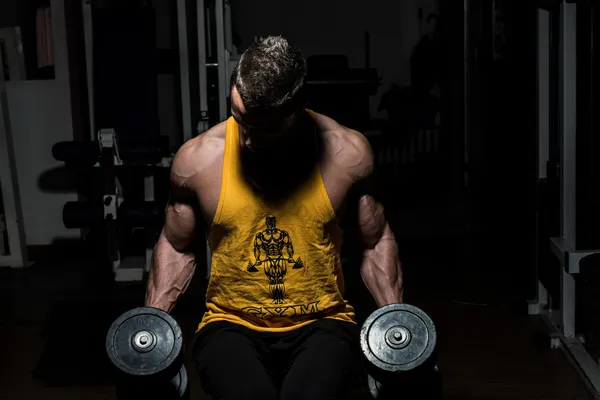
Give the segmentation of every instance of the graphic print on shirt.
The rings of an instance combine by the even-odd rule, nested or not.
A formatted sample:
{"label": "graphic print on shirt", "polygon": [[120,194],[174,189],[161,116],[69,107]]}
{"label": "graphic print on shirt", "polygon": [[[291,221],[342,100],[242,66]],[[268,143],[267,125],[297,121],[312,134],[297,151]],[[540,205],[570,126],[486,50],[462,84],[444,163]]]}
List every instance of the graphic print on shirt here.
{"label": "graphic print on shirt", "polygon": [[261,265],[269,283],[269,291],[273,300],[273,304],[285,304],[285,278],[287,274],[288,264],[292,266],[292,269],[300,269],[305,267],[300,257],[294,259],[294,253],[292,240],[287,231],[276,228],[276,217],[272,215],[266,215],[266,229],[256,234],[254,241],[254,262],[248,261],[247,271],[251,273],[255,273],[259,271],[257,267]]}

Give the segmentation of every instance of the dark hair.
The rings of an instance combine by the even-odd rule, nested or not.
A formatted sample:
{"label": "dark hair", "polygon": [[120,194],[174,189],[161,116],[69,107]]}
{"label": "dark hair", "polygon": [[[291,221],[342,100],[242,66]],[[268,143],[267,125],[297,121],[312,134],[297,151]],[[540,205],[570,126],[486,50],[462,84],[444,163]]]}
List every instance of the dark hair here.
{"label": "dark hair", "polygon": [[235,86],[246,108],[267,111],[284,108],[295,103],[303,98],[306,76],[306,62],[300,50],[282,36],[270,36],[262,38],[258,38],[245,50],[233,71],[231,77],[231,88]]}

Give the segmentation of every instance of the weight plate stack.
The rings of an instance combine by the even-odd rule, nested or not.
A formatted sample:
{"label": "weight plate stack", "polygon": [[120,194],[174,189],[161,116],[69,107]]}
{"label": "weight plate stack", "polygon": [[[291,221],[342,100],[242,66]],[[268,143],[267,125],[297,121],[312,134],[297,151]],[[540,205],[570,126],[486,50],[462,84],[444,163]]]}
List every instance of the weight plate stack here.
{"label": "weight plate stack", "polygon": [[422,310],[414,306],[406,304],[392,304],[380,308],[371,314],[366,320],[361,329],[360,336],[360,344],[367,371],[377,381],[385,384],[391,381],[397,381],[400,376],[434,367],[437,336],[435,326],[430,317]]}
{"label": "weight plate stack", "polygon": [[178,399],[183,399],[187,397],[188,391],[188,386],[189,384],[187,372],[185,365],[182,365],[180,370],[176,376],[170,381],[171,385],[175,390],[178,396]]}
{"label": "weight plate stack", "polygon": [[113,365],[129,379],[134,378],[155,378],[168,382],[179,374],[183,363],[183,341],[181,329],[173,317],[161,310],[147,307],[139,307],[126,312],[115,320],[107,333],[106,346],[107,353]]}

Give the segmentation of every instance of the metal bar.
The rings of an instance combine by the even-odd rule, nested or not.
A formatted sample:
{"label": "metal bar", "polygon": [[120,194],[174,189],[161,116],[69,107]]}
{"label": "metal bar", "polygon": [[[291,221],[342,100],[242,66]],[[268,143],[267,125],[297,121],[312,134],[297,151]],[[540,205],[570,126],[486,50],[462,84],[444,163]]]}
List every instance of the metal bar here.
{"label": "metal bar", "polygon": [[308,85],[366,85],[364,84],[371,85],[379,85],[378,80],[307,80],[306,83]]}
{"label": "metal bar", "polygon": [[550,12],[543,9],[538,9],[537,65],[538,74],[537,81],[537,103],[538,119],[537,123],[538,139],[538,179],[543,179],[547,178],[547,164],[549,160],[550,146],[550,43]]}
{"label": "metal bar", "polygon": [[569,243],[572,247],[577,248],[576,235],[576,141],[576,4],[562,3],[561,8],[560,28],[559,75],[560,127],[561,131],[560,140],[561,153],[560,166],[561,206],[562,213],[561,218],[561,237]]}
{"label": "metal bar", "polygon": [[227,102],[229,91],[226,74],[227,64],[225,42],[224,6],[224,0],[215,0],[215,19],[216,23],[217,49],[218,75],[218,90],[219,120],[223,121],[228,117]]}
{"label": "metal bar", "polygon": [[231,9],[231,0],[225,0],[224,5],[224,25],[225,45],[225,49],[231,53],[234,51],[232,34],[233,34],[232,24]]}
{"label": "metal bar", "polygon": [[[576,89],[576,5],[562,2],[560,10],[560,21],[559,68],[560,162],[561,237],[563,250],[576,249]],[[575,337],[575,284],[574,277],[570,275],[571,264],[569,258],[565,257],[562,263],[560,282],[561,303],[560,308],[560,322],[562,334],[567,337]]]}
{"label": "metal bar", "polygon": [[[232,60],[235,49],[233,43],[233,32],[231,10],[231,0],[225,0],[223,13],[224,17],[224,31],[225,51],[225,55],[224,72],[227,85],[226,88],[227,88],[226,97],[229,96],[230,89],[229,84],[229,79],[233,70],[234,64],[232,65]],[[225,118],[226,118],[230,110],[227,110],[227,114]],[[237,56],[237,51],[235,53]]]}
{"label": "metal bar", "polygon": [[554,255],[558,258],[562,266],[567,267],[568,263],[566,259],[566,254],[575,250],[567,243],[561,238],[557,237],[552,237],[554,238],[550,238],[550,249]]}
{"label": "metal bar", "polygon": [[[153,256],[154,248],[156,241],[154,237],[151,229],[144,228],[146,245],[145,252],[145,261],[144,270],[148,273],[150,270]],[[153,169],[147,172],[148,175],[144,177],[144,202],[153,202],[155,199],[155,187],[154,183],[155,177],[155,173]]]}
{"label": "metal bar", "polygon": [[562,333],[565,337],[575,337],[576,333],[575,328],[575,291],[576,289],[574,276],[564,269],[561,269],[560,290],[560,317]]}
{"label": "metal bar", "polygon": [[548,293],[542,282],[538,280],[537,283],[537,295],[535,300],[528,301],[528,315],[533,316],[538,316],[542,314],[543,310],[548,304],[549,300],[548,297]]}
{"label": "metal bar", "polygon": [[197,28],[198,50],[198,54],[199,68],[198,72],[199,82],[199,103],[201,119],[199,122],[197,129],[198,133],[201,133],[209,129],[208,103],[207,62],[207,49],[206,44],[207,36],[205,31],[207,27],[205,9],[205,0],[197,0]]}
{"label": "metal bar", "polygon": [[[471,124],[470,117],[470,77],[471,63],[469,19],[470,19],[470,0],[464,0],[463,21],[463,36],[464,68],[463,76],[464,104],[464,112],[463,116],[464,120],[464,145],[463,149],[464,153],[464,165],[469,165],[470,158],[469,155],[469,148]],[[469,187],[470,184],[468,168],[464,170],[464,187]]]}
{"label": "metal bar", "polygon": [[[537,12],[536,43],[536,48],[537,78],[536,83],[537,129],[537,176],[538,180],[546,178],[546,166],[549,156],[549,132],[548,128],[549,122],[549,73],[550,55],[549,51],[550,45],[550,16],[548,12],[539,8]],[[535,301],[528,302],[529,315],[539,315],[542,306],[542,302],[547,302],[547,300],[542,292],[543,285],[538,279],[540,269],[546,268],[540,261],[540,256],[539,251],[536,251],[536,274],[537,284]],[[547,239],[540,234],[539,223],[540,217],[537,211],[536,216],[536,243]],[[536,199],[539,205],[540,199],[539,190],[536,194]]]}
{"label": "metal bar", "polygon": [[82,9],[83,7],[83,23],[86,65],[86,73],[87,85],[88,101],[90,124],[90,140],[92,141],[96,140],[95,112],[94,91],[93,40],[93,20],[92,16],[93,8],[90,0],[83,0]]}
{"label": "metal bar", "polygon": [[[204,9],[209,11],[207,17],[205,20],[205,32],[208,44],[207,49],[207,58],[213,60],[214,56],[213,51],[214,51],[213,42],[213,38],[214,18],[212,18],[215,14],[211,11],[215,7],[215,3],[209,2],[209,6]],[[208,66],[213,64],[207,64]],[[215,63],[214,66],[218,66]]]}
{"label": "metal bar", "polygon": [[115,154],[117,150],[115,146],[116,140],[116,134],[114,130],[110,129],[99,130],[98,139],[102,149],[100,162],[101,172],[104,181],[103,198],[103,215],[106,226],[105,234],[106,234],[107,251],[110,263],[113,263],[113,272],[119,266],[120,260],[119,240],[117,220],[118,216],[117,183],[115,159]]}
{"label": "metal bar", "polygon": [[571,362],[576,365],[578,372],[586,385],[591,392],[595,399],[600,399],[600,369],[597,364],[586,350],[578,338],[563,338],[564,347],[564,351]]}
{"label": "metal bar", "polygon": [[576,274],[580,272],[579,266],[579,262],[586,256],[600,253],[600,249],[590,250],[575,250],[565,239],[558,237],[550,238],[550,248],[553,254],[557,257],[565,271],[571,274]]}
{"label": "metal bar", "polygon": [[[4,79],[4,72],[0,68],[0,185],[5,217],[5,227],[8,237],[8,255],[0,255],[0,266],[19,267],[25,267],[27,263],[27,257],[25,236],[18,183],[14,151],[6,90],[6,85]],[[4,60],[0,51],[0,65],[4,65]]]}
{"label": "metal bar", "polygon": [[187,34],[187,23],[186,0],[177,0],[177,23],[178,33],[179,55],[180,79],[181,102],[182,110],[183,142],[191,139],[193,131],[192,130],[191,103],[189,65],[189,56]]}
{"label": "metal bar", "polygon": [[[0,257],[4,256],[8,256],[10,255],[8,245],[7,247],[8,233],[6,226],[4,210],[3,212],[0,212]],[[1,197],[0,201],[2,201]],[[0,264],[1,266],[1,261]]]}
{"label": "metal bar", "polygon": [[594,90],[593,86],[594,66],[594,50],[592,46],[593,6],[591,1],[580,3],[576,10],[576,17],[575,34],[577,42],[576,57],[577,94],[576,151],[577,156],[575,161],[577,174],[576,191],[576,202],[575,207],[577,211],[575,224],[577,241],[576,248],[594,248],[600,240],[596,232],[599,219],[594,197],[595,185],[594,161],[596,157],[594,147],[596,141],[593,123],[594,105],[592,94]]}
{"label": "metal bar", "polygon": [[557,327],[553,319],[552,313],[547,310],[543,310],[540,315],[543,321],[550,330],[550,334],[560,339],[561,349],[575,368],[584,382],[588,389],[595,399],[600,399],[600,368],[585,349],[580,340],[575,337],[565,337]]}

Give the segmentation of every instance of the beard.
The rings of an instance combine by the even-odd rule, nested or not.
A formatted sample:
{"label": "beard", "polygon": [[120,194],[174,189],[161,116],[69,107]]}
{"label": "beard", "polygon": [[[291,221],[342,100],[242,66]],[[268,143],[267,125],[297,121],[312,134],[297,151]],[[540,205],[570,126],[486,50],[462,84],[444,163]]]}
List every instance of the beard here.
{"label": "beard", "polygon": [[290,195],[311,177],[319,157],[313,136],[304,131],[302,136],[286,138],[278,142],[271,143],[267,146],[252,150],[242,147],[241,156],[242,171],[245,179],[253,189],[255,193],[264,199],[277,202],[285,199]]}

